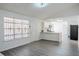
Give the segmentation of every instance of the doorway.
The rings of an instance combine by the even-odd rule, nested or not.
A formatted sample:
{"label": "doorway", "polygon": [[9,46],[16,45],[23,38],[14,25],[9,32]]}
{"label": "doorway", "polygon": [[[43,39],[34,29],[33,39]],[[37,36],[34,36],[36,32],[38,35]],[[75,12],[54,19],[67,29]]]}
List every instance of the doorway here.
{"label": "doorway", "polygon": [[78,25],[70,25],[70,39],[73,40],[78,40]]}

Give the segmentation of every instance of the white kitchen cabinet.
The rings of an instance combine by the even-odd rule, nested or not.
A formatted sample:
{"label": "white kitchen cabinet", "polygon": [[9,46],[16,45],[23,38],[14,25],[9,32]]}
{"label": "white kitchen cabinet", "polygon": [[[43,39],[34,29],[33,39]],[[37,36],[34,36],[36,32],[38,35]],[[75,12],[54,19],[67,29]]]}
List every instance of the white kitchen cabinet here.
{"label": "white kitchen cabinet", "polygon": [[51,40],[52,41],[56,41],[60,42],[61,40],[61,33],[48,32],[41,32],[40,35],[40,39]]}

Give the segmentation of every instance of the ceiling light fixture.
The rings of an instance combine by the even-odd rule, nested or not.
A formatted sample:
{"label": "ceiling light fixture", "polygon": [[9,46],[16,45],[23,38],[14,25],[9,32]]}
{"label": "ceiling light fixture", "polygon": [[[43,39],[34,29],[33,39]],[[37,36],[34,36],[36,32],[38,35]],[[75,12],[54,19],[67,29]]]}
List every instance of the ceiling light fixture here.
{"label": "ceiling light fixture", "polygon": [[48,4],[46,3],[34,3],[34,6],[40,8],[46,7]]}

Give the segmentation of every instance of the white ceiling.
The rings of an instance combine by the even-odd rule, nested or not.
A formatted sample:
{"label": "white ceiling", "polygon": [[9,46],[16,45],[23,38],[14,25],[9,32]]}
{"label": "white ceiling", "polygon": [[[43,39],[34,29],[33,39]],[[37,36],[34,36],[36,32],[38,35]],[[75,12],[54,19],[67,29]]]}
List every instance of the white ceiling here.
{"label": "white ceiling", "polygon": [[46,19],[50,18],[63,17],[69,16],[78,15],[79,13],[79,4],[77,3],[49,3],[47,7],[43,8],[37,8],[32,4],[34,3],[0,3],[0,9],[2,9],[14,12],[18,13],[31,17],[33,17],[41,19]]}

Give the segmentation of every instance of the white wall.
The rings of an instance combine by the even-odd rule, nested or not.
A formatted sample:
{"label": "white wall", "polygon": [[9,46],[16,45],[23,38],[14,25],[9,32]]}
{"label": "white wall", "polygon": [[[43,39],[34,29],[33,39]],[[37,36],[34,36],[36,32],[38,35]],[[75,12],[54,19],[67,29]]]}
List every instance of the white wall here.
{"label": "white wall", "polygon": [[[66,17],[62,18],[61,16],[61,18],[51,19],[47,19],[46,21],[54,22],[58,20],[62,20],[67,22],[68,24],[67,34],[65,34],[68,39],[64,38],[64,41],[69,40],[68,36],[70,36],[70,25],[78,25],[79,24],[78,20],[79,18],[78,14],[77,16]],[[64,27],[63,29],[65,29]]]}
{"label": "white wall", "polygon": [[78,48],[79,46],[79,15],[76,16],[66,17],[63,19],[66,20],[68,23],[68,35],[70,35],[70,25],[78,25]]}
{"label": "white wall", "polygon": [[66,21],[50,21],[46,23],[53,25],[52,26],[54,27],[52,28],[54,33],[59,33],[61,37],[59,38],[61,38],[60,41],[64,41],[62,40],[67,39],[68,35],[67,36],[68,25]]}
{"label": "white wall", "polygon": [[70,37],[70,25],[78,25],[78,16],[73,16],[69,17],[66,17],[62,19],[68,22],[68,34]]}
{"label": "white wall", "polygon": [[[22,15],[11,12],[0,10],[0,52],[6,50],[7,50],[11,48],[17,47],[31,42],[34,41],[39,40],[40,30],[40,26],[41,22],[40,24],[41,21],[39,19],[27,17]],[[4,19],[2,18],[6,16],[9,17],[14,17],[15,18],[29,20],[30,22],[31,30],[30,37],[28,38],[24,38],[12,40],[8,41],[4,41],[4,33],[3,24],[4,20],[3,22]]]}
{"label": "white wall", "polygon": [[62,41],[65,39],[69,39],[67,38],[68,34],[67,36],[68,25],[66,21],[58,21],[54,23],[54,31],[60,33],[61,33],[61,37]]}

